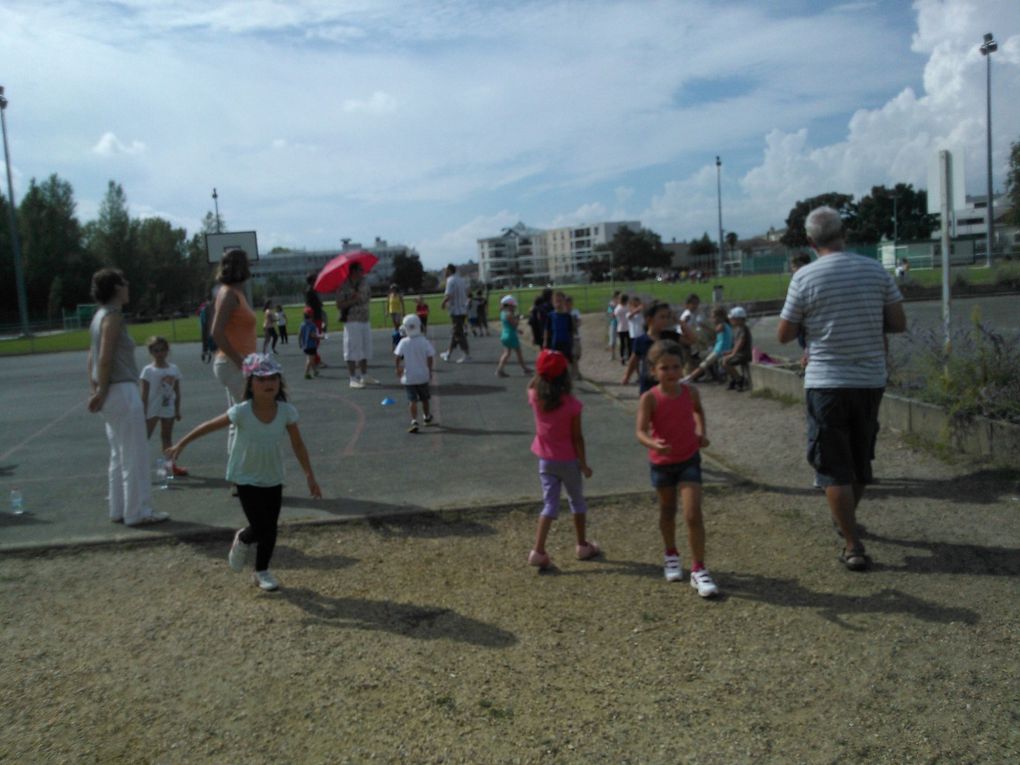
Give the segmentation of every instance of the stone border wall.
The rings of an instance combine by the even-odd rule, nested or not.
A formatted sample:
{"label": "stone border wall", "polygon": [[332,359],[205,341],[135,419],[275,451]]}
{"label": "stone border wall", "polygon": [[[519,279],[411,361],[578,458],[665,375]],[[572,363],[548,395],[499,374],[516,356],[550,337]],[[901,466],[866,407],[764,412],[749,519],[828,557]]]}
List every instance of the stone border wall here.
{"label": "stone border wall", "polygon": [[[908,433],[932,442],[947,445],[970,455],[992,457],[998,462],[1020,466],[1020,425],[978,417],[954,427],[945,411],[938,406],[887,393],[882,399],[881,420],[883,427],[902,433]],[[767,390],[777,395],[804,400],[803,378],[798,375],[796,366],[753,364],[752,373],[753,389]]]}

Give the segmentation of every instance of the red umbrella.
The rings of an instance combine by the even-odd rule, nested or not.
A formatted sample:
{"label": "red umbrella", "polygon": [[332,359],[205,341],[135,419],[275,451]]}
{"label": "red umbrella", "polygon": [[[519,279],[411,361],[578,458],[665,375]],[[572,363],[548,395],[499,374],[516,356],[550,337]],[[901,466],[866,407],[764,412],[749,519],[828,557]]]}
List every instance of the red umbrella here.
{"label": "red umbrella", "polygon": [[351,265],[356,263],[361,265],[365,273],[369,272],[379,260],[372,252],[361,250],[352,252],[340,254],[327,263],[319,273],[314,285],[315,291],[322,293],[331,293],[336,291],[348,278]]}

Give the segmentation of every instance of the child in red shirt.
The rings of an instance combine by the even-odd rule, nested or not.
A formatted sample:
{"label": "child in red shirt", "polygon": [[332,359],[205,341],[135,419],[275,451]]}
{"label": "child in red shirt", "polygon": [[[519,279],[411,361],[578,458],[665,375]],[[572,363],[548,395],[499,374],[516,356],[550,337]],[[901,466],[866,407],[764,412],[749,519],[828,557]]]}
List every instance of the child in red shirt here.
{"label": "child in red shirt", "polygon": [[691,584],[703,598],[715,596],[719,591],[705,566],[705,532],[701,506],[702,486],[700,449],[709,445],[706,430],[705,416],[697,389],[683,382],[683,350],[678,343],[667,340],[656,342],[649,351],[649,362],[659,383],[642,395],[639,404],[636,431],[638,441],[649,449],[651,481],[658,495],[660,511],[659,525],[665,547],[664,574],[667,581],[681,581],[683,574],[676,538],[677,486],[682,501],[692,559]]}

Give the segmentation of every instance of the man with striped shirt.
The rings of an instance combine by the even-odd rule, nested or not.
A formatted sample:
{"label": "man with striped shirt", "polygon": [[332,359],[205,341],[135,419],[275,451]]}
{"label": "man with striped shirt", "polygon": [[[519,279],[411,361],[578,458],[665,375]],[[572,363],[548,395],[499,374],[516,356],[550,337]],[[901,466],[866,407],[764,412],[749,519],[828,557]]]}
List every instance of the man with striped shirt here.
{"label": "man with striped shirt", "polygon": [[843,222],[837,210],[822,206],[810,212],[805,223],[807,238],[820,257],[793,274],[778,326],[778,340],[784,344],[796,339],[801,328],[806,333],[808,362],[805,372],[808,432],[807,460],[815,468],[817,484],[824,489],[832,516],[846,543],[840,559],[849,570],[865,570],[869,560],[857,535],[856,510],[867,484],[872,481],[871,463],[879,427],[878,412],[887,378],[885,334],[906,331],[901,295],[893,279],[876,260],[844,251]]}

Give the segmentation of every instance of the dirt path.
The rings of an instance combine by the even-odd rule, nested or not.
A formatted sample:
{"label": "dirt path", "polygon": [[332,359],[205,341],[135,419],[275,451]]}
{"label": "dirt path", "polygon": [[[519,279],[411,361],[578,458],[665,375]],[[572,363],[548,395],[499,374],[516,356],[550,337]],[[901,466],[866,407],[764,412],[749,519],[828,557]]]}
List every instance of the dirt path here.
{"label": "dirt path", "polygon": [[[1020,488],[1018,471],[970,462],[947,465],[883,433],[876,463],[881,483],[870,491],[860,513],[876,568],[863,576],[848,573],[836,563],[837,542],[803,459],[803,419],[800,408],[702,385],[713,444],[708,453],[738,474],[732,485],[711,489],[706,499],[710,565],[726,595],[715,602],[701,601],[687,584],[664,583],[651,493],[602,501],[591,508],[593,534],[606,548],[603,559],[582,563],[572,559],[569,523],[556,524],[550,548],[559,570],[541,577],[523,563],[533,535],[535,508],[494,508],[375,522],[285,528],[274,565],[285,587],[277,594],[261,594],[225,566],[226,538],[0,557],[0,762],[574,763],[1005,763],[1020,760]],[[608,382],[621,370],[599,354],[597,318],[586,326],[584,371],[630,407],[634,394]],[[638,448],[622,433],[621,448]]]}

